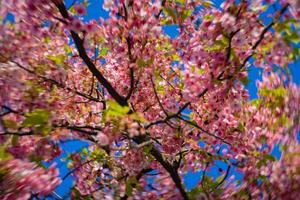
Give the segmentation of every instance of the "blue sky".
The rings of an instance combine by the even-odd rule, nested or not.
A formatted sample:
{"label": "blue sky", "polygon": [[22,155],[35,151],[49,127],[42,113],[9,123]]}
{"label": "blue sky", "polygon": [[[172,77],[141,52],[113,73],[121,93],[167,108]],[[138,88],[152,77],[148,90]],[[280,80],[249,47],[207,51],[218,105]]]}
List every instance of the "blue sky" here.
{"label": "blue sky", "polygon": [[[87,146],[87,143],[79,141],[67,141],[63,143],[62,142],[61,146],[63,150],[63,154],[53,162],[56,162],[60,170],[61,177],[63,177],[69,172],[66,166],[66,162],[62,161],[61,159],[66,156],[70,153],[78,151],[83,148]],[[103,0],[90,0],[90,4],[87,10],[89,15],[83,18],[87,21],[91,19],[98,19],[99,17],[108,18],[108,13],[102,9]],[[249,72],[249,79],[250,81],[247,87],[250,93],[250,98],[253,99],[257,97],[257,92],[256,83],[255,83],[257,79],[261,80],[261,70],[251,65]],[[187,189],[191,189],[198,183],[202,176],[202,172],[193,173],[191,172],[184,177],[184,182]],[[73,180],[70,175],[56,190],[59,195],[65,199],[68,195],[69,190],[72,185]],[[227,165],[220,161],[215,161],[216,167],[211,168],[206,174],[213,177],[217,177],[221,175],[218,168],[226,170]],[[292,73],[295,82],[300,86],[300,74],[299,61],[295,62],[297,63],[291,64],[290,69]],[[178,34],[177,26],[172,25],[163,27],[164,31],[172,38],[176,37]],[[238,179],[242,179],[242,174],[238,172],[231,168],[229,177],[233,175]],[[275,147],[272,153],[275,157],[280,158],[280,152],[278,147]],[[72,0],[65,0],[67,7],[74,1]],[[220,5],[222,1],[215,1],[214,2],[216,6]],[[262,19],[267,23],[269,19],[262,16]],[[272,13],[272,10],[268,11]],[[220,148],[226,148],[225,146]]]}

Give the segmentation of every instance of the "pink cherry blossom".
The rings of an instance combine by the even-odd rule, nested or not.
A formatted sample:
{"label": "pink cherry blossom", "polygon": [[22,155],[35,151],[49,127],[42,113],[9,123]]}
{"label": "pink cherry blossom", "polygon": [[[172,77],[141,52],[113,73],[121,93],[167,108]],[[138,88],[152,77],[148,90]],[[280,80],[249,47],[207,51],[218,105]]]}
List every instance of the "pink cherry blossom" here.
{"label": "pink cherry blossom", "polygon": [[101,146],[105,146],[109,144],[109,139],[106,135],[102,133],[98,133],[97,138],[98,141]]}
{"label": "pink cherry blossom", "polygon": [[[219,199],[296,199],[299,195],[299,126],[300,89],[290,72],[290,65],[299,59],[298,36],[298,1],[241,1],[225,0],[219,8],[208,1],[122,0],[105,0],[102,6],[109,14],[108,18],[86,20],[89,14],[85,4],[96,3],[91,1],[77,2],[69,8],[62,0],[3,0],[0,4],[0,181],[1,199],[27,199],[54,196],[56,187],[71,176],[74,180],[71,191],[66,198],[83,199],[196,199],[200,198]],[[251,101],[248,83],[254,67],[259,67],[262,77],[249,83],[257,85],[257,98]],[[192,172],[201,172],[201,179],[190,192],[185,184],[185,174]],[[64,152],[61,142],[85,141],[89,145],[73,152]],[[52,164],[48,169],[43,167],[44,162],[52,162],[60,158],[70,170],[65,174],[58,174],[59,165]],[[281,150],[281,158],[274,158],[270,152],[279,145]],[[167,34],[169,25],[174,25],[178,33],[173,38]],[[215,170],[219,177],[210,178],[210,170]],[[236,171],[244,176],[237,182]]]}

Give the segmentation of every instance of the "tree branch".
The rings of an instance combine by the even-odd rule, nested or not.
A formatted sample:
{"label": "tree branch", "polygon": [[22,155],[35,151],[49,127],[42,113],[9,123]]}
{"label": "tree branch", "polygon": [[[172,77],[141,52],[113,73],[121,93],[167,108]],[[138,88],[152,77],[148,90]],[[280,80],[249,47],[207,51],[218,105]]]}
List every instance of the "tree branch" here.
{"label": "tree branch", "polygon": [[[163,8],[161,8],[159,11],[159,13],[154,16],[157,18],[159,18],[163,10]],[[161,7],[164,7],[166,2],[166,0],[162,0],[162,2]]]}
{"label": "tree branch", "polygon": [[[280,11],[278,16],[274,18],[272,22],[264,28],[259,37],[259,38],[254,44],[251,48],[252,52],[249,56],[248,55],[238,69],[239,70],[240,70],[245,67],[246,64],[254,54],[254,52],[262,41],[263,41],[264,38],[266,33],[276,24],[276,20],[277,20],[282,16],[289,6],[289,4],[286,4]],[[221,78],[219,75],[219,80],[230,79],[231,79],[235,76],[231,75],[230,75],[226,78],[222,79]]]}
{"label": "tree branch", "polygon": [[20,114],[20,113],[14,110],[7,106],[3,105],[1,106],[4,110],[4,112],[0,113],[0,117],[2,117],[8,114],[12,113],[16,114]]}
{"label": "tree branch", "polygon": [[153,90],[157,101],[159,105],[163,111],[166,116],[168,116],[168,114],[164,108],[159,98],[156,90],[155,85],[153,81],[152,77],[150,77],[150,81],[152,85]]}
{"label": "tree branch", "polygon": [[60,88],[68,90],[68,91],[73,93],[77,95],[85,98],[96,102],[100,102],[102,103],[103,101],[96,98],[88,94],[81,92],[78,91],[64,85],[65,84],[60,83],[57,81],[53,79],[37,74],[32,70],[29,69],[25,67],[19,63],[15,61],[10,61],[15,64],[20,68],[28,72],[29,73],[34,75],[46,82],[48,82],[55,85]]}
{"label": "tree branch", "polygon": [[[153,146],[150,152],[152,156],[156,159],[156,161],[160,163],[169,174],[175,184],[182,196],[185,200],[188,200],[188,197],[186,192],[184,188],[180,177],[177,170],[167,161],[165,160],[159,150],[157,149]],[[140,144],[148,140],[145,136],[139,136],[132,139],[138,144]]]}
{"label": "tree branch", "polygon": [[[118,93],[108,81],[101,73],[96,67],[92,61],[87,54],[87,53],[84,46],[84,40],[80,38],[78,34],[75,32],[71,30],[70,32],[78,51],[79,55],[87,66],[90,71],[97,79],[106,89],[111,96],[122,106],[128,106],[126,99],[119,94]],[[55,4],[61,14],[65,19],[69,19],[69,15],[67,10],[62,0],[59,2],[55,2]]]}
{"label": "tree branch", "polygon": [[76,167],[71,170],[66,174],[65,175],[62,179],[63,180],[64,180],[69,176],[79,169],[83,166],[93,161],[94,161],[94,159],[90,159],[92,160],[89,160]]}
{"label": "tree branch", "polygon": [[232,166],[228,165],[225,176],[223,178],[217,185],[215,188],[217,189],[218,187],[222,185],[228,176],[230,171],[231,167]]}
{"label": "tree branch", "polygon": [[[137,176],[135,177],[138,182],[142,177],[142,176],[151,171],[153,170],[151,168],[147,168],[142,170],[141,170],[139,174],[135,175]],[[119,199],[121,200],[127,200],[129,196],[126,194],[124,196]],[[133,186],[131,187],[136,187],[134,186]]]}
{"label": "tree branch", "polygon": [[215,135],[204,129],[197,124],[191,121],[185,119],[181,117],[176,117],[179,119],[183,121],[192,126],[193,126],[203,132],[210,136],[211,136],[223,142],[224,143],[229,145],[230,146],[232,145],[229,142],[222,138],[216,135]]}
{"label": "tree branch", "polygon": [[[134,80],[134,70],[133,68],[129,66],[130,70],[130,88],[128,93],[125,99],[128,100],[129,100],[133,92],[134,88],[135,81]],[[126,39],[128,51],[129,62],[130,64],[134,62],[134,58],[133,58],[131,50],[132,46],[131,40],[129,36]]]}
{"label": "tree branch", "polygon": [[0,135],[10,135],[23,136],[27,136],[34,135],[34,132],[33,131],[21,132],[11,132],[5,131],[7,132],[1,132]]}

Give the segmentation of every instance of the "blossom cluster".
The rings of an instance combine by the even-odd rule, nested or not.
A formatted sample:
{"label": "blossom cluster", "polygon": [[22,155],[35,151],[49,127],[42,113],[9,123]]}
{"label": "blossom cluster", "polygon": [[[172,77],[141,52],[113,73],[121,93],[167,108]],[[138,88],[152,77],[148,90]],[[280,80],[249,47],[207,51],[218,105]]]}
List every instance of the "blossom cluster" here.
{"label": "blossom cluster", "polygon": [[[205,197],[213,199],[257,199],[296,198],[299,193],[299,143],[297,138],[300,128],[300,88],[294,82],[288,66],[299,58],[299,1],[273,0],[238,1],[225,0],[220,7],[214,6],[210,0],[104,0],[103,9],[109,12],[108,20],[103,18],[87,20],[89,1],[75,1],[71,6],[60,0],[1,0],[0,7],[0,197],[4,199],[25,199],[49,196],[62,181],[58,178],[58,169],[53,165],[47,169],[42,168],[42,161],[51,162],[61,154],[60,142],[73,139],[87,141],[89,146],[67,156],[69,170],[63,180],[72,175],[74,183],[70,196],[74,198],[115,199],[194,199]],[[249,101],[249,71],[258,66],[262,72],[262,79],[256,82],[258,91],[256,99]],[[190,192],[184,186],[184,175],[190,172],[202,171],[201,179]],[[178,27],[178,35],[172,38],[165,33],[165,28],[170,25]],[[278,161],[271,153],[276,146],[280,146],[282,155]],[[244,176],[239,183],[231,175],[233,170],[241,172]],[[206,173],[216,168],[220,177],[213,179]],[[228,166],[227,170],[218,166],[218,161]]]}
{"label": "blossom cluster", "polygon": [[1,191],[1,198],[6,200],[11,199],[29,199],[32,195],[36,195],[41,197],[49,194],[62,182],[58,177],[59,173],[54,164],[46,170],[40,167],[35,164],[30,162],[17,159],[13,159],[5,163],[1,163],[1,173],[4,173],[2,177],[4,181],[2,181],[0,185]]}

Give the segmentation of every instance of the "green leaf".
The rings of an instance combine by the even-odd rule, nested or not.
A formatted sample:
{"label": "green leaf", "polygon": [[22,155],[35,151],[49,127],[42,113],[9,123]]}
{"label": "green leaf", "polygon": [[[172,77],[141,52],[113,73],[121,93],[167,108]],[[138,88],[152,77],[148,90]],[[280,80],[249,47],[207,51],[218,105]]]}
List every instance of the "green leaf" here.
{"label": "green leaf", "polygon": [[47,36],[47,37],[44,38],[44,42],[47,44],[51,42],[51,38]]}
{"label": "green leaf", "polygon": [[255,99],[250,102],[250,103],[256,107],[258,108],[262,103],[262,99]]}
{"label": "green leaf", "polygon": [[172,21],[168,19],[164,18],[166,19],[162,19],[160,23],[162,25],[172,25]]}
{"label": "green leaf", "polygon": [[148,121],[140,114],[138,113],[134,113],[130,115],[130,118],[136,121],[144,123]]}
{"label": "green leaf", "polygon": [[132,196],[133,188],[137,186],[138,184],[138,182],[136,178],[134,177],[130,177],[127,181],[125,190],[125,194],[128,196]]}
{"label": "green leaf", "polygon": [[217,188],[216,187],[219,183],[214,181],[210,179],[209,180],[207,184],[207,187],[210,188],[215,189],[213,188]]}
{"label": "green leaf", "polygon": [[266,55],[269,51],[270,53],[270,50],[273,48],[274,44],[272,43],[267,43],[267,44],[262,46],[261,48],[262,54]]}
{"label": "green leaf", "polygon": [[267,137],[265,135],[261,135],[258,140],[261,144],[265,144],[267,141]]}
{"label": "green leaf", "polygon": [[229,44],[229,42],[228,38],[227,38],[223,36],[220,40],[216,40],[214,44],[211,46],[204,46],[204,50],[208,51],[209,52],[219,51],[227,48]]}
{"label": "green leaf", "polygon": [[208,1],[204,1],[203,4],[204,7],[210,7],[214,5],[215,4],[211,1],[207,0]]}
{"label": "green leaf", "polygon": [[300,41],[300,35],[294,32],[290,33],[292,34],[287,34],[285,37],[286,40],[292,43],[298,44]]}
{"label": "green leaf", "polygon": [[81,195],[79,191],[74,187],[72,188],[72,192],[74,196],[73,198],[76,200],[80,200],[81,199]]}
{"label": "green leaf", "polygon": [[261,168],[261,167],[266,165],[266,161],[262,160],[260,160],[256,165],[257,168]]}
{"label": "green leaf", "polygon": [[128,196],[131,196],[132,194],[133,189],[131,185],[132,184],[128,184],[127,182],[125,190],[125,194]]}
{"label": "green leaf", "polygon": [[280,144],[280,150],[284,152],[286,152],[288,150],[288,146],[286,144],[282,144],[281,146]]}
{"label": "green leaf", "polygon": [[245,125],[243,123],[239,122],[237,129],[241,132],[244,132],[245,130]]}
{"label": "green leaf", "polygon": [[82,152],[84,155],[88,155],[88,149],[87,148],[83,148],[82,151]]}
{"label": "green leaf", "polygon": [[47,122],[48,122],[50,115],[50,114],[47,110],[41,109],[36,109],[35,111],[28,113],[25,115],[26,117],[24,121],[23,120],[22,125],[28,127],[38,125],[42,125]]}
{"label": "green leaf", "polygon": [[176,54],[172,54],[171,56],[173,61],[179,61],[180,59],[180,57]]}
{"label": "green leaf", "polygon": [[6,128],[16,129],[17,127],[17,123],[14,121],[9,119],[5,119],[4,121],[3,119],[3,123]]}
{"label": "green leaf", "polygon": [[182,14],[182,21],[183,21],[189,17],[192,13],[192,10],[184,10]]}
{"label": "green leaf", "polygon": [[88,0],[84,0],[83,3],[83,5],[87,8],[90,4],[91,2]]}
{"label": "green leaf", "polygon": [[205,70],[201,68],[200,68],[195,72],[200,75],[205,73]]}
{"label": "green leaf", "polygon": [[104,157],[105,159],[106,153],[103,149],[99,148],[97,148],[91,152],[90,155],[91,158],[99,161],[103,161]]}
{"label": "green leaf", "polygon": [[67,45],[64,46],[64,47],[66,54],[68,54],[72,53],[71,48]]}
{"label": "green leaf", "polygon": [[74,16],[76,13],[76,12],[74,7],[73,5],[70,9],[69,7],[69,12],[71,12]]}
{"label": "green leaf", "polygon": [[294,48],[292,52],[293,53],[291,53],[289,58],[293,60],[294,61],[298,59],[300,55],[300,48]]}
{"label": "green leaf", "polygon": [[130,110],[131,109],[127,106],[122,106],[117,103],[117,102],[110,100],[108,102],[107,100],[108,107],[109,108],[104,111],[104,115],[105,119],[107,117],[113,117],[111,118],[118,117],[122,117],[126,115],[127,115]]}
{"label": "green leaf", "polygon": [[275,89],[271,89],[265,88],[260,90],[259,93],[260,96],[263,97],[270,99],[270,101],[266,102],[266,104],[265,105],[270,108],[274,108],[283,106],[285,103],[284,101],[285,97],[288,93],[288,91],[282,86]]}
{"label": "green leaf", "polygon": [[291,123],[289,118],[284,114],[283,115],[282,114],[278,120],[278,124],[281,125],[286,126],[284,127],[290,128],[292,125],[292,123]]}
{"label": "green leaf", "polygon": [[240,80],[246,87],[249,83],[249,81],[248,76],[246,76],[240,79]]}
{"label": "green leaf", "polygon": [[186,0],[176,0],[176,2],[181,4],[185,4]]}
{"label": "green leaf", "polygon": [[224,177],[222,176],[224,175],[222,175],[218,176],[218,178],[216,180],[216,182],[219,182],[217,183],[221,182]]}
{"label": "green leaf", "polygon": [[73,163],[72,162],[68,162],[67,164],[67,168],[70,169],[73,167]]}
{"label": "green leaf", "polygon": [[145,145],[143,148],[143,150],[146,155],[150,155],[150,153],[153,147],[150,143],[149,145]]}
{"label": "green leaf", "polygon": [[63,62],[65,61],[66,56],[62,54],[54,56],[48,56],[48,60],[49,59],[55,63],[56,65],[60,65],[64,63]]}
{"label": "green leaf", "polygon": [[11,156],[6,150],[6,147],[4,146],[0,146],[0,162],[8,160],[12,157]]}
{"label": "green leaf", "polygon": [[147,60],[139,59],[137,59],[137,64],[139,68],[144,68],[142,67],[151,66],[149,65],[153,64],[154,60],[155,59],[151,58]]}
{"label": "green leaf", "polygon": [[215,17],[212,15],[205,15],[203,18],[203,20],[210,21],[212,21]]}
{"label": "green leaf", "polygon": [[22,123],[23,126],[28,127],[34,127],[34,132],[36,133],[40,133],[43,135],[47,135],[51,129],[52,128],[48,125],[49,117],[50,119],[50,114],[47,110],[41,109],[37,109],[32,112],[26,114],[25,117],[26,117],[24,121]]}
{"label": "green leaf", "polygon": [[109,50],[109,48],[105,47],[103,47],[100,52],[100,56],[102,56],[102,57],[107,55]]}
{"label": "green leaf", "polygon": [[263,157],[264,159],[270,161],[275,162],[276,160],[277,159],[273,156],[269,154],[264,154]]}
{"label": "green leaf", "polygon": [[224,191],[220,188],[213,191],[215,192],[215,193],[219,195]]}
{"label": "green leaf", "polygon": [[177,21],[177,15],[175,11],[171,8],[170,7],[166,7],[163,9],[165,14],[173,19],[173,22],[176,23]]}
{"label": "green leaf", "polygon": [[12,138],[11,142],[13,146],[16,146],[17,145],[19,140],[19,136],[17,135],[13,135]]}
{"label": "green leaf", "polygon": [[267,165],[268,161],[273,162],[277,161],[275,160],[277,159],[273,156],[269,154],[264,154],[262,155],[263,159],[259,161],[256,165],[259,169],[260,168],[263,166]]}

